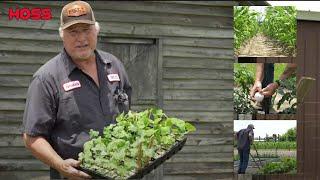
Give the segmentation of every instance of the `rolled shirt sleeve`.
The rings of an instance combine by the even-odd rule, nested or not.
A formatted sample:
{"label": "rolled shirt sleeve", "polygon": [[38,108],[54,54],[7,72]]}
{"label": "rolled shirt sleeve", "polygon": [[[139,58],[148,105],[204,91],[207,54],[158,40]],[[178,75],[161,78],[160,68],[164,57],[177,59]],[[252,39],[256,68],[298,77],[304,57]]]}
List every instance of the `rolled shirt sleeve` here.
{"label": "rolled shirt sleeve", "polygon": [[54,125],[56,118],[56,107],[52,88],[48,82],[38,76],[35,76],[32,81],[28,89],[26,103],[23,120],[23,132],[31,136],[43,136],[48,138],[51,131]]}

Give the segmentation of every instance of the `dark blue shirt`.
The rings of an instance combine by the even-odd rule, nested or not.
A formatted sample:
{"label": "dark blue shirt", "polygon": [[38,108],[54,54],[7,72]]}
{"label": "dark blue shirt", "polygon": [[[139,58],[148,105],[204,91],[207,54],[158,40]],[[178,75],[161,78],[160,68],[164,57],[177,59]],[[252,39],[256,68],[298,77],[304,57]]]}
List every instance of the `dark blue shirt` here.
{"label": "dark blue shirt", "polygon": [[237,148],[241,150],[249,150],[250,148],[251,141],[250,140],[249,136],[252,136],[252,140],[254,136],[253,131],[253,130],[248,128],[246,129],[241,129],[241,130],[237,132]]}

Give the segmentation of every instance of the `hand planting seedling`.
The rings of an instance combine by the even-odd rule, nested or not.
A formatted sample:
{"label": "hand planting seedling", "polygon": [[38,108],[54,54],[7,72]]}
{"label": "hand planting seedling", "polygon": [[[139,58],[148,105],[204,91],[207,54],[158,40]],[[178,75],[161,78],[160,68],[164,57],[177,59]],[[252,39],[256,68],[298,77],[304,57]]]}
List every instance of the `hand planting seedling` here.
{"label": "hand planting seedling", "polygon": [[79,155],[79,161],[81,161],[81,167],[87,169],[91,170],[115,179],[126,179],[141,170],[153,160],[157,159],[162,156],[174,145],[183,139],[184,135],[190,132],[195,131],[195,127],[189,123],[179,119],[168,117],[160,109],[149,109],[138,113],[129,111],[128,114],[121,114],[116,119],[118,124],[113,124],[104,128],[103,134],[99,137],[99,132],[90,130],[90,134],[91,140],[84,144],[84,150]]}

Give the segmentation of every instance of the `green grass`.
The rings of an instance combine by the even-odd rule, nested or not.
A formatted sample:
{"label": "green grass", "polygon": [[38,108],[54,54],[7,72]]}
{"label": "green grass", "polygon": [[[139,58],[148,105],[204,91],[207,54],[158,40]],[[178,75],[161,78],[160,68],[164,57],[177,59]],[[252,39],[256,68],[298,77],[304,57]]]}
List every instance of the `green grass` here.
{"label": "green grass", "polygon": [[[254,79],[255,77],[256,67],[256,63],[234,63],[234,71],[237,71],[241,65],[242,65],[246,66],[248,71],[251,71],[254,75]],[[275,63],[274,77],[274,81],[275,80],[279,79],[280,76],[283,72],[285,68],[287,63]]]}

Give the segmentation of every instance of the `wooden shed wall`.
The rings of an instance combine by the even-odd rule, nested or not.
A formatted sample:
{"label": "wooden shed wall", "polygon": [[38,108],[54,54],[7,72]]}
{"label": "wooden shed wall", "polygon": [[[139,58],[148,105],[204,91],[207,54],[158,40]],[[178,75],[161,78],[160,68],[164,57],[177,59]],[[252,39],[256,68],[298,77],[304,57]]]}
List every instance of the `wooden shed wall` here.
{"label": "wooden shed wall", "polygon": [[[97,20],[101,26],[100,37],[135,37],[155,39],[160,39],[162,42],[160,58],[162,58],[162,75],[163,108],[168,114],[185,119],[195,124],[198,130],[190,136],[184,149],[164,165],[164,179],[231,179],[233,175],[233,102],[232,98],[233,74],[233,2],[192,2],[188,1],[168,2],[132,2],[98,1],[91,4]],[[25,150],[18,129],[21,126],[27,88],[32,74],[44,63],[61,50],[62,44],[58,35],[59,17],[62,6],[65,2],[8,2],[0,2],[1,15],[0,22],[0,160],[0,176],[15,176],[21,179],[30,178],[39,175],[46,177],[48,168],[37,160],[33,159],[30,153]],[[51,21],[9,21],[5,16],[9,7],[50,7],[54,17]]]}
{"label": "wooden shed wall", "polygon": [[319,62],[320,54],[319,52],[320,48],[320,21],[310,21],[298,20],[298,52],[297,56],[298,72],[297,77],[306,76],[312,77],[316,79],[316,82],[305,99],[305,102],[299,107],[298,116],[298,123],[297,129],[298,139],[297,138],[298,146],[297,148],[298,170],[299,173],[303,173],[305,177],[312,177],[312,179],[319,179],[320,177],[320,130],[319,114],[320,110],[319,82],[320,78],[319,73],[320,66]]}

